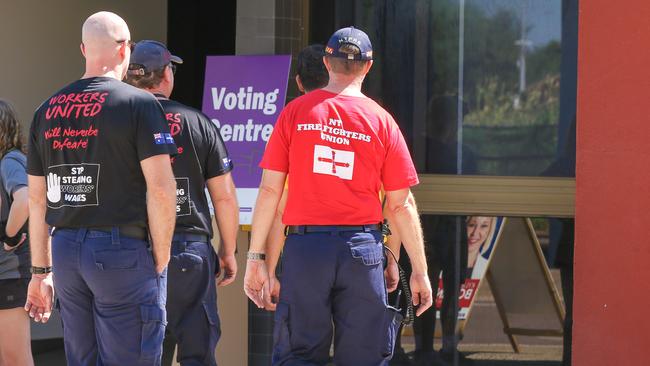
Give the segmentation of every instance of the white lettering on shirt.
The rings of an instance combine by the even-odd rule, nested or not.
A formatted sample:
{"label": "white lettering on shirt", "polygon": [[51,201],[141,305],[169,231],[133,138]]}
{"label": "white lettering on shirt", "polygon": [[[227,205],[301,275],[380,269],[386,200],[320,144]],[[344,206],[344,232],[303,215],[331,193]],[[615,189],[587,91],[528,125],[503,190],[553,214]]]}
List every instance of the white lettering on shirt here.
{"label": "white lettering on shirt", "polygon": [[371,136],[369,135],[358,132],[345,130],[343,127],[343,122],[339,119],[329,118],[326,124],[320,123],[301,123],[297,124],[296,130],[300,132],[307,131],[320,131],[320,136],[321,140],[335,144],[344,145],[350,145],[350,140],[354,140],[366,142],[371,142]]}

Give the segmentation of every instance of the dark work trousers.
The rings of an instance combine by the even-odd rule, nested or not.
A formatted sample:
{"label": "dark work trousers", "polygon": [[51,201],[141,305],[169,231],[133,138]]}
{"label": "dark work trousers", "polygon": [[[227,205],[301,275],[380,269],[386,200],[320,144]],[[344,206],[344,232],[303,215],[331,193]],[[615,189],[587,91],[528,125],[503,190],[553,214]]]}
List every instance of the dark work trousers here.
{"label": "dark work trousers", "polygon": [[52,239],[53,275],[63,325],[65,350],[68,366],[85,365],[159,365],[161,361],[162,344],[166,322],[166,313],[165,309],[167,278],[166,272],[159,276],[156,271],[151,250],[147,241],[121,236],[118,228],[114,227],[111,232],[83,229],[55,229]]}
{"label": "dark work trousers", "polygon": [[[438,215],[421,215],[427,257],[429,277],[434,295],[439,290],[439,280],[441,276],[444,296],[440,309],[440,318],[442,327],[443,343],[443,348],[455,346],[457,315],[458,308],[456,307],[460,286],[466,278],[467,266],[467,234],[464,216]],[[414,328],[416,348],[425,351],[432,351],[435,329],[435,307],[432,307],[414,321]],[[449,352],[456,351],[452,348],[443,350]]]}
{"label": "dark work trousers", "polygon": [[167,329],[177,344],[177,361],[184,366],[205,365],[216,366],[215,349],[221,333],[217,307],[217,300],[215,278],[218,266],[218,258],[211,244],[205,241],[188,241],[184,240],[183,234],[176,234],[172,243],[171,256],[169,266],[168,299],[167,303],[168,323]]}
{"label": "dark work trousers", "polygon": [[298,365],[327,365],[331,342],[334,338],[334,363],[338,366],[374,366],[385,365],[392,356],[395,337],[401,317],[394,309],[388,307],[383,269],[383,255],[382,234],[377,231],[363,232],[343,232],[292,234],[286,238],[282,262],[283,273],[280,299],[275,314],[273,365],[293,366]]}
{"label": "dark work trousers", "polygon": [[[427,256],[428,274],[434,296],[437,292],[439,287],[439,278],[442,277],[444,295],[440,310],[443,340],[449,347],[453,347],[457,321],[457,311],[454,305],[454,297],[447,294],[455,294],[459,296],[460,284],[465,281],[467,269],[467,234],[464,216],[436,215],[421,215],[425,245],[425,251]],[[414,328],[415,350],[419,352],[432,352],[433,348],[436,320],[435,297],[434,305],[414,320]],[[400,257],[400,263],[409,279],[412,271],[407,253],[402,245]],[[396,345],[401,346],[401,336]],[[445,349],[445,351],[455,351],[452,349]],[[402,307],[407,306],[403,302]]]}

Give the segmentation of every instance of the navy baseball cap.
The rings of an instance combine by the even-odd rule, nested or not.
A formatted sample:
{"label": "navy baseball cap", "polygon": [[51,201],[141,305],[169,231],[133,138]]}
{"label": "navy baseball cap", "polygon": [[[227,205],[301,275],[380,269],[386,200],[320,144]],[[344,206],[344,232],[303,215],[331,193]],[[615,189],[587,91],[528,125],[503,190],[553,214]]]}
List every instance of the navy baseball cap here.
{"label": "navy baseball cap", "polygon": [[[367,34],[360,30],[351,26],[337,30],[330,38],[325,49],[326,54],[334,57],[343,58],[351,60],[372,60],[373,52],[371,43]],[[347,44],[355,46],[359,48],[360,52],[359,54],[353,54],[342,52],[340,52],[340,47]]]}
{"label": "navy baseball cap", "polygon": [[128,73],[134,75],[144,75],[153,71],[162,69],[172,62],[182,65],[183,61],[180,57],[172,55],[165,45],[161,42],[150,40],[143,40],[136,43],[130,58],[130,63]]}

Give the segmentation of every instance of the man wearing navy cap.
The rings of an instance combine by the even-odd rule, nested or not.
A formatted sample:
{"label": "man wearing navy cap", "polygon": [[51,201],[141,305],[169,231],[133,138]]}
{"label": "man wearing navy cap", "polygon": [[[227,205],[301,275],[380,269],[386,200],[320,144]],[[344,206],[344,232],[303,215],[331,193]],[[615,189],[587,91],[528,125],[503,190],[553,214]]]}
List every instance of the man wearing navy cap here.
{"label": "man wearing navy cap", "polygon": [[271,307],[269,275],[265,260],[272,262],[278,250],[265,242],[288,174],[292,177],[283,219],[288,235],[284,246],[282,284],[275,314],[273,365],[325,365],[328,361],[331,341],[334,340],[334,363],[338,365],[372,366],[386,365],[392,355],[395,337],[401,317],[387,302],[383,268],[383,249],[380,223],[383,219],[379,191],[385,189],[389,213],[413,264],[413,272],[410,283],[418,315],[431,306],[432,297],[417,210],[409,188],[418,183],[418,177],[399,127],[390,114],[361,92],[361,85],[372,64],[372,46],[366,34],[352,26],[335,32],[328,42],[323,60],[329,74],[329,81],[326,87],[301,96],[287,105],[280,115],[260,165],[264,170],[253,218],[251,242],[244,283],[246,295],[260,307]]}
{"label": "man wearing navy cap", "polygon": [[[177,361],[184,365],[216,365],[214,354],[220,334],[220,328],[217,310],[215,278],[221,268],[223,275],[217,285],[224,286],[234,281],[237,270],[234,254],[235,250],[239,211],[231,172],[233,166],[217,127],[202,112],[168,99],[174,87],[175,66],[183,61],[170,53],[164,44],[156,41],[145,40],[137,43],[132,54],[126,81],[135,86],[153,93],[162,105],[173,138],[178,148],[178,155],[171,161],[177,184],[176,226],[173,237],[169,267],[168,296],[167,306],[168,316],[168,329],[178,343]],[[222,242],[217,256],[210,242],[213,234],[209,208],[204,190],[206,186],[211,197]]]}

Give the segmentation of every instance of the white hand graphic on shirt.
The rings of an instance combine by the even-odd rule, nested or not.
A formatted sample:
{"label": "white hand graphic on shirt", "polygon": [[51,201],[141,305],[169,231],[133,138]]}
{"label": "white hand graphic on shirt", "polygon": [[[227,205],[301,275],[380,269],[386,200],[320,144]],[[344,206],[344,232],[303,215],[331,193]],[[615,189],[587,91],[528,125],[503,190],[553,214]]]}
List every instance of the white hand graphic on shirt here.
{"label": "white hand graphic on shirt", "polygon": [[58,175],[53,173],[49,173],[47,177],[47,198],[50,202],[55,203],[59,202],[61,198],[61,190],[60,185],[61,179]]}

